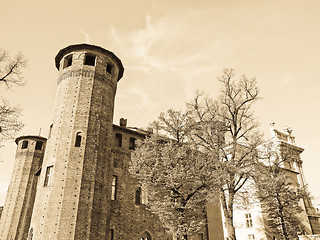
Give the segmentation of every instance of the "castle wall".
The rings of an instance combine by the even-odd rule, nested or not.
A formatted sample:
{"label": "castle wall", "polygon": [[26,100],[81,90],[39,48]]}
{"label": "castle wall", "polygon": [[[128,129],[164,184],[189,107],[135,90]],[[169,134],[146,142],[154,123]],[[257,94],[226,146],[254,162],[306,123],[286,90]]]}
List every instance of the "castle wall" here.
{"label": "castle wall", "polygon": [[[142,186],[129,174],[128,169],[130,158],[130,152],[129,147],[130,138],[141,139],[145,137],[133,131],[128,131],[127,128],[114,126],[113,136],[115,140],[116,134],[121,134],[122,138],[122,142],[121,146],[114,146],[119,142],[115,141],[113,149],[113,176],[117,176],[117,182],[116,199],[111,201],[111,216],[110,229],[113,229],[114,240],[131,239],[136,239],[140,240],[143,235],[147,232],[149,233],[153,240],[166,240],[169,236],[165,234],[165,231],[157,217],[148,210],[147,209],[145,203],[147,201],[146,194],[146,189]],[[140,201],[137,205],[136,198],[136,192],[139,188],[141,189]]]}

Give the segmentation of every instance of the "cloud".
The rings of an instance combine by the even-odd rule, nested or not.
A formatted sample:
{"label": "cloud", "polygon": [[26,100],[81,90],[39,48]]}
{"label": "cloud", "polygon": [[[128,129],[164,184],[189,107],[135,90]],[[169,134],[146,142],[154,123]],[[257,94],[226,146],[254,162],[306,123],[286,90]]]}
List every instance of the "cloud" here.
{"label": "cloud", "polygon": [[212,70],[213,66],[208,59],[210,52],[220,44],[220,41],[213,40],[207,29],[208,26],[202,24],[189,22],[188,17],[184,17],[178,14],[152,19],[151,15],[146,15],[144,27],[135,30],[128,33],[116,31],[112,25],[110,28],[110,34],[112,38],[112,42],[117,44],[119,49],[124,53],[127,59],[130,59],[127,64],[126,68],[147,72],[153,71],[158,72],[171,72],[189,74],[193,74]]}
{"label": "cloud", "polygon": [[285,85],[287,84],[291,84],[295,82],[295,77],[294,75],[290,73],[285,73],[287,74],[284,74],[280,76],[279,77],[279,82]]}
{"label": "cloud", "polygon": [[83,35],[84,39],[84,42],[87,43],[91,43],[91,41],[88,33],[80,29],[79,28],[79,32]]}

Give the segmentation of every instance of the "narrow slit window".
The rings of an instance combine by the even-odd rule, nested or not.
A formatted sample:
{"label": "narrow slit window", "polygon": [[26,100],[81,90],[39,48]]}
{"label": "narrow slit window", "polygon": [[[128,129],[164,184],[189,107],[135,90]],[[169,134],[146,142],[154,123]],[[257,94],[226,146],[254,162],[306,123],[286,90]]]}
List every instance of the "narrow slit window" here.
{"label": "narrow slit window", "polygon": [[39,141],[37,141],[36,144],[35,149],[38,150],[42,150],[43,142]]}
{"label": "narrow slit window", "polygon": [[112,183],[111,200],[116,200],[117,196],[117,176],[113,176],[112,179]]}
{"label": "narrow slit window", "polygon": [[80,147],[81,145],[82,138],[81,133],[77,133],[76,136],[75,143],[75,147]]}
{"label": "narrow slit window", "polygon": [[115,146],[120,147],[122,147],[122,134],[116,134],[115,137]]}
{"label": "narrow slit window", "polygon": [[136,143],[135,145],[136,139],[134,138],[130,138],[129,141],[129,149],[131,150],[135,150],[135,147]]}
{"label": "narrow slit window", "polygon": [[108,72],[106,73],[112,74],[113,65],[112,67],[112,65],[108,63],[107,66],[106,71]]}
{"label": "narrow slit window", "polygon": [[63,68],[66,68],[72,65],[72,55],[69,55],[64,58]]}
{"label": "narrow slit window", "polygon": [[53,166],[48,166],[46,170],[46,173],[44,182],[44,186],[49,186],[51,185],[53,170]]}
{"label": "narrow slit window", "polygon": [[110,235],[109,233],[110,237],[110,240],[114,240],[114,229],[110,229]]}
{"label": "narrow slit window", "polygon": [[22,147],[20,148],[25,149],[28,147],[28,141],[26,140],[22,142]]}
{"label": "narrow slit window", "polygon": [[91,54],[87,54],[86,53],[85,58],[84,64],[87,65],[91,66],[95,66],[96,56]]}
{"label": "narrow slit window", "polygon": [[135,203],[136,205],[140,205],[141,203],[141,188],[140,187],[136,190],[135,195]]}

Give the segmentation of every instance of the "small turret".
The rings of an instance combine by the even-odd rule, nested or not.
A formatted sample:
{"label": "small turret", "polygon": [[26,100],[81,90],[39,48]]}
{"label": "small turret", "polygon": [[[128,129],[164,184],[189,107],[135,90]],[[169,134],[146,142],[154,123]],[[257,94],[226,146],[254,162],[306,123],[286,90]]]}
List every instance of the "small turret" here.
{"label": "small turret", "polygon": [[39,136],[22,136],[16,139],[17,148],[15,160],[15,164],[12,175],[7,195],[0,222],[0,239],[27,239],[29,226],[34,204],[34,201],[38,179],[38,173],[42,163],[47,139]]}

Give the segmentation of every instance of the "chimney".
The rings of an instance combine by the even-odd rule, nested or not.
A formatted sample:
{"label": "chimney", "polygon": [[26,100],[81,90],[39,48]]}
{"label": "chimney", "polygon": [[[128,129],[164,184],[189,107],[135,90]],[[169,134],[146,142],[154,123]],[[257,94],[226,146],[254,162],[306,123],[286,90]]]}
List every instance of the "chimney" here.
{"label": "chimney", "polygon": [[120,121],[120,126],[122,127],[126,127],[127,125],[127,119],[121,118]]}

